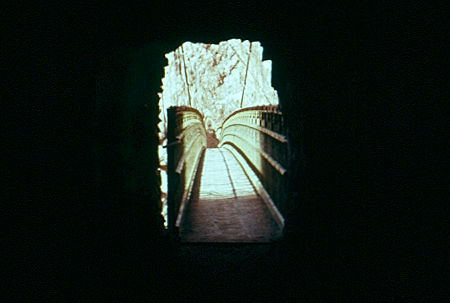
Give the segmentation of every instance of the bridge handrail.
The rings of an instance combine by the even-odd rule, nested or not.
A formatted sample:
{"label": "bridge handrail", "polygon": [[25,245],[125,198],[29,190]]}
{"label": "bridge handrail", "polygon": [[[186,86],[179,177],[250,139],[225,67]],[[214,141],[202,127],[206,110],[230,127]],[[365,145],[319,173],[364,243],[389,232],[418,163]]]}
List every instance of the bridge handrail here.
{"label": "bridge handrail", "polygon": [[285,143],[287,142],[287,137],[285,136],[270,130],[269,129],[258,126],[249,125],[242,123],[235,123],[232,125],[239,125],[245,127],[252,128],[264,133],[265,133],[270,136],[279,141]]}
{"label": "bridge handrail", "polygon": [[185,106],[175,106],[167,109],[168,125],[168,140],[167,144],[168,162],[167,172],[168,176],[168,223],[169,229],[174,230],[179,226],[184,210],[191,193],[194,180],[199,161],[203,152],[206,147],[206,132],[202,114],[197,109]]}
{"label": "bridge handrail", "polygon": [[242,155],[256,174],[279,211],[284,215],[285,210],[287,182],[288,150],[288,144],[286,135],[284,133],[282,114],[279,107],[274,105],[267,106],[255,106],[241,109],[236,111],[226,118],[221,127],[222,129],[219,146],[229,145]]}
{"label": "bridge handrail", "polygon": [[239,114],[243,112],[254,111],[259,111],[264,112],[262,111],[269,112],[280,112],[279,110],[279,106],[277,105],[263,105],[261,106],[255,106],[243,108],[240,109],[235,111],[226,118],[222,124],[222,126],[226,124],[228,120],[232,118],[234,116]]}
{"label": "bridge handrail", "polygon": [[287,169],[282,166],[281,164],[268,154],[247,140],[245,137],[241,136],[227,134],[223,137],[230,136],[236,136],[240,139],[244,141],[250,146],[254,149],[258,151],[278,172],[282,175],[286,174],[287,173]]}

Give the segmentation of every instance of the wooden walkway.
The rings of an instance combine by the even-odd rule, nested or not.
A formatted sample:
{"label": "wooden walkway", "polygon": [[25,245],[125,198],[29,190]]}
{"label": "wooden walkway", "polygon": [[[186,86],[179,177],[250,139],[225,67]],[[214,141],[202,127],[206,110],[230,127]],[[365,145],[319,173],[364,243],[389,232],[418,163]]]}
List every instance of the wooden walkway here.
{"label": "wooden walkway", "polygon": [[231,152],[222,148],[208,148],[205,152],[204,160],[199,167],[199,175],[194,186],[190,202],[180,226],[180,237],[182,242],[249,242],[263,243],[272,241],[280,236],[281,230],[271,215],[270,211],[256,192],[241,166]]}

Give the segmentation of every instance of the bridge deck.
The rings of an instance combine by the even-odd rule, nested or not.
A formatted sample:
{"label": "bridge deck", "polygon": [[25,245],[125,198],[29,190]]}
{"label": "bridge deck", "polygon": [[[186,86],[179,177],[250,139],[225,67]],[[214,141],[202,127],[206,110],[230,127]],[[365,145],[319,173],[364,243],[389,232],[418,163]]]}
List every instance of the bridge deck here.
{"label": "bridge deck", "polygon": [[208,148],[205,152],[204,162],[199,166],[200,176],[194,185],[192,197],[180,227],[181,242],[269,242],[279,236],[281,231],[265,204],[257,194],[241,166],[230,151],[222,148]]}

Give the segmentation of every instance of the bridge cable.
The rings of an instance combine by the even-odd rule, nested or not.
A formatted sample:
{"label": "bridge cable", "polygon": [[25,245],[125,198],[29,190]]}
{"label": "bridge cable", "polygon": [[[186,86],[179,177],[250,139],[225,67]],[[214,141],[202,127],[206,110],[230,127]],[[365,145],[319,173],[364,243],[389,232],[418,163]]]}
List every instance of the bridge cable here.
{"label": "bridge cable", "polygon": [[241,100],[240,107],[241,109],[243,106],[243,99],[244,97],[246,84],[248,71],[250,59],[252,47],[252,42],[250,42],[249,51],[249,53],[247,63],[245,76],[244,81],[243,91]]}
{"label": "bridge cable", "polygon": [[184,53],[185,54],[184,50],[183,45],[181,45],[182,55],[184,66],[185,80],[187,88],[188,95],[189,101],[189,106],[193,107],[192,106],[191,101],[191,97],[189,87],[189,83],[188,81],[186,67],[185,57]]}
{"label": "bridge cable", "polygon": [[[260,86],[260,84],[258,80],[257,80],[253,74],[250,74],[250,76],[254,79],[254,83],[255,83],[258,89],[258,91],[261,91],[261,93],[268,102],[268,104],[272,104],[272,102],[271,101],[263,91],[263,90]],[[239,55],[235,48],[231,45],[230,46],[231,48],[237,56],[239,61],[243,64],[245,64],[243,60]]]}

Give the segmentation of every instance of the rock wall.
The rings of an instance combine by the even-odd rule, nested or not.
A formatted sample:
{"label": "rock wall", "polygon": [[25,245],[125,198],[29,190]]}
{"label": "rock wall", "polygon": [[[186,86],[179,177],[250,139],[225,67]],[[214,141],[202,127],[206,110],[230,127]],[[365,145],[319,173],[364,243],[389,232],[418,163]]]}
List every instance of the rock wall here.
{"label": "rock wall", "polygon": [[169,63],[164,69],[165,74],[162,80],[162,93],[159,94],[161,111],[160,116],[161,121],[160,126],[163,137],[165,132],[165,117],[167,108],[176,105],[186,105],[194,107],[200,110],[204,116],[207,123],[215,129],[219,128],[226,117],[239,108],[244,107],[259,105],[278,104],[278,95],[271,85],[271,72],[272,66],[270,60],[262,61],[263,48],[259,42],[242,41],[238,39],[231,39],[217,44],[209,44],[185,42],[174,51],[165,55]]}

